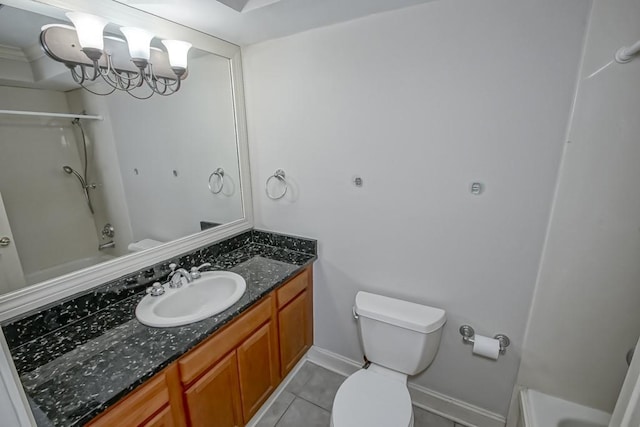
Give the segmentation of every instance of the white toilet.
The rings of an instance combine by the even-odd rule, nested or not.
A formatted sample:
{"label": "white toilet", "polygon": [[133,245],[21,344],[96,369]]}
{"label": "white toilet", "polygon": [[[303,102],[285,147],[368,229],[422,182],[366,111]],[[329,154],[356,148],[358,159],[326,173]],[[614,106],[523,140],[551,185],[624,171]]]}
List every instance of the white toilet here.
{"label": "white toilet", "polygon": [[361,291],[356,295],[354,314],[358,320],[359,328],[365,356],[371,363],[368,369],[363,368],[346,379],[338,390],[333,403],[331,418],[331,427],[413,427],[413,413],[410,395],[407,386],[407,376],[416,374],[427,368],[433,360],[439,346],[442,328],[446,321],[446,314],[444,310]]}

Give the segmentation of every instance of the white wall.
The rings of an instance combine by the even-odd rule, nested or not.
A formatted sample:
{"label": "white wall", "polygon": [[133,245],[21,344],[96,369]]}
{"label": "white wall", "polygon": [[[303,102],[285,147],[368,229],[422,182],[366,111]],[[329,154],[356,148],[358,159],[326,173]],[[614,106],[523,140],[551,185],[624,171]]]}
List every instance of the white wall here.
{"label": "white wall", "polygon": [[586,44],[584,63],[581,70],[577,101],[569,138],[571,143],[566,145],[555,204],[530,318],[518,383],[606,411],[612,410],[626,372],[625,353],[634,345],[640,334],[640,263],[640,194],[637,186],[640,181],[640,124],[638,113],[640,109],[640,57],[625,65],[612,62],[617,48],[630,45],[640,39],[640,3],[636,0],[594,1]]}
{"label": "white wall", "polygon": [[29,83],[33,81],[33,73],[29,63],[23,60],[20,57],[11,59],[7,57],[7,53],[16,55],[20,55],[22,52],[21,50],[17,52],[13,49],[2,46],[0,49],[0,82],[14,81]]}
{"label": "white wall", "polygon": [[[80,185],[75,176],[64,173],[62,167],[67,164],[80,172],[82,168],[70,119],[27,118],[20,116],[1,116],[0,121],[0,188],[25,275],[43,269],[97,253],[97,240],[92,216],[87,205]],[[0,109],[8,109],[55,112],[69,112],[65,96],[62,92],[5,87],[0,85]]]}
{"label": "white wall", "polygon": [[[526,2],[505,0],[449,0],[403,9],[255,45],[243,49],[256,223],[258,227],[319,238],[320,257],[315,271],[316,345],[360,361],[362,356],[351,311],[356,291],[363,289],[446,308],[449,318],[436,360],[426,372],[411,381],[505,416],[518,367],[524,330],[539,263],[573,94],[590,1],[579,0]],[[457,328],[468,322],[481,334],[507,333],[512,339],[512,347],[496,362],[472,356],[470,347],[462,343]],[[264,196],[264,182],[278,168],[285,169],[292,188],[286,198],[275,203]],[[487,186],[483,196],[470,195],[469,186],[476,179]],[[357,174],[364,178],[364,188],[355,188],[350,181]]]}
{"label": "white wall", "polygon": [[[200,221],[223,223],[243,217],[239,183],[239,173],[229,60],[213,55],[206,55],[190,60],[189,75],[178,93],[169,97],[155,96],[148,100],[137,100],[124,93],[116,93],[104,98],[113,129],[113,133],[134,240],[149,238],[167,241],[200,231]],[[226,171],[224,193],[213,195],[207,187],[207,178],[219,166]],[[178,177],[173,176],[173,170],[178,171]]]}
{"label": "white wall", "polygon": [[[77,112],[85,111],[88,115],[102,115],[103,120],[81,120],[85,131],[89,156],[88,182],[97,184],[97,188],[91,191],[92,202],[95,210],[95,216],[96,236],[100,236],[100,243],[105,243],[112,239],[103,239],[101,235],[102,227],[108,222],[114,227],[115,233],[114,237],[115,247],[103,250],[107,254],[118,256],[129,254],[127,246],[133,241],[133,235],[118,156],[115,142],[113,122],[110,115],[106,97],[96,96],[83,89],[78,89],[67,93],[67,98],[72,111]],[[80,130],[76,128],[75,133],[78,144],[82,143]]]}

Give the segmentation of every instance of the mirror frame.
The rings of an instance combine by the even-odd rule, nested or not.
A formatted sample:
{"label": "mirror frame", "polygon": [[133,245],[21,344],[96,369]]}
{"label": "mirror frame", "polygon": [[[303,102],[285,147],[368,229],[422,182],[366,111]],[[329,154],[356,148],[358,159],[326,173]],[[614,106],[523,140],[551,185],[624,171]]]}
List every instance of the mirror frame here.
{"label": "mirror frame", "polygon": [[111,0],[93,0],[89,2],[81,0],[1,0],[4,5],[37,12],[48,6],[100,15],[119,25],[141,27],[152,31],[160,38],[190,41],[194,47],[228,59],[230,66],[238,158],[239,162],[241,200],[244,214],[243,218],[169,242],[158,247],[127,255],[90,267],[20,289],[0,296],[0,322],[72,295],[92,288],[170,258],[214,243],[253,227],[253,212],[249,163],[246,120],[240,47],[209,35]]}

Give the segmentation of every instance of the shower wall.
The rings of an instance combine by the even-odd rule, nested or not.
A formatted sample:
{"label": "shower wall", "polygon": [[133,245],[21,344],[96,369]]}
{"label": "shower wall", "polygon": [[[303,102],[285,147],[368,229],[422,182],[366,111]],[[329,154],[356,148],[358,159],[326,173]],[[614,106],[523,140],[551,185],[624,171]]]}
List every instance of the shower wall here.
{"label": "shower wall", "polygon": [[[68,103],[73,111],[79,111],[86,110],[87,114],[101,114],[104,120],[98,121],[83,122],[90,154],[89,159],[89,182],[95,182],[99,189],[92,194],[92,202],[95,208],[96,235],[100,237],[100,232],[105,223],[109,223],[115,228],[115,248],[105,249],[104,253],[115,256],[128,254],[127,245],[133,241],[133,235],[118,158],[112,122],[106,103],[106,97],[97,97],[82,89],[66,92]],[[78,129],[76,133],[77,138],[82,138]],[[112,239],[100,241],[104,243]]]}
{"label": "shower wall", "polygon": [[[0,116],[0,188],[20,259],[26,277],[43,269],[78,259],[97,255],[98,242],[93,219],[76,178],[63,172],[62,166],[69,165],[78,171],[82,170],[78,148],[70,120],[19,116]],[[56,112],[70,112],[65,94],[60,92],[0,86],[0,109],[7,109]]]}
{"label": "shower wall", "polygon": [[564,153],[552,215],[529,319],[518,379],[518,384],[601,410],[612,411],[627,371],[626,352],[636,345],[640,332],[640,263],[640,198],[637,184],[640,180],[640,125],[639,121],[640,101],[637,91],[640,84],[640,57],[624,65],[613,62],[614,52],[640,39],[640,3],[636,0],[620,0],[613,2],[594,2],[580,75],[575,109]]}

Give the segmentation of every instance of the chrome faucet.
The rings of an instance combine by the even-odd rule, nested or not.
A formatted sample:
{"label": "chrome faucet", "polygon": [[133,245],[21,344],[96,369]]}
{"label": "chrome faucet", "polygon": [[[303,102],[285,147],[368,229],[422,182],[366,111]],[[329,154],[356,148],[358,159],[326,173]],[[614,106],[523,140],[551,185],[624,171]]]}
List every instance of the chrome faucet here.
{"label": "chrome faucet", "polygon": [[205,267],[209,267],[212,265],[209,263],[204,263],[198,267],[194,266],[192,267],[190,272],[183,268],[176,269],[177,265],[174,263],[172,263],[168,266],[171,270],[168,277],[171,279],[169,285],[172,288],[178,288],[182,286],[182,276],[186,279],[187,283],[191,283],[194,280],[200,278],[201,274],[200,270]]}
{"label": "chrome faucet", "polygon": [[115,247],[115,243],[112,239],[111,241],[105,243],[99,244],[98,249],[99,250],[104,250],[109,248],[113,248]]}
{"label": "chrome faucet", "polygon": [[177,265],[175,263],[171,263],[169,266],[171,270],[168,277],[171,279],[169,285],[172,288],[178,288],[182,286],[182,276],[186,279],[187,283],[191,283],[194,279],[192,275],[186,269],[182,268],[176,269]]}
{"label": "chrome faucet", "polygon": [[190,273],[192,277],[194,280],[200,278],[201,276],[201,272],[199,271],[203,268],[212,266],[211,265],[211,264],[207,262],[208,263],[203,263],[203,264],[197,267],[193,266],[190,271]]}

